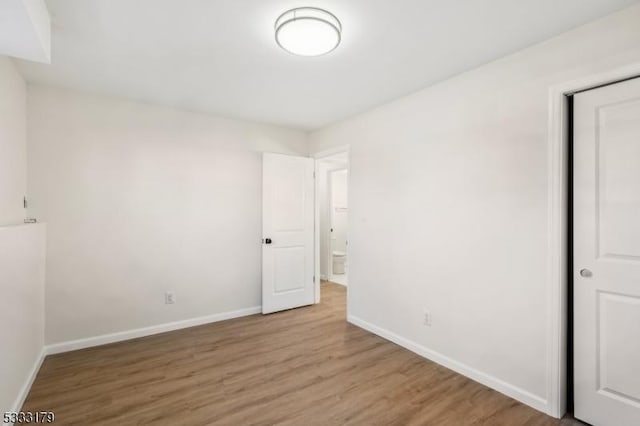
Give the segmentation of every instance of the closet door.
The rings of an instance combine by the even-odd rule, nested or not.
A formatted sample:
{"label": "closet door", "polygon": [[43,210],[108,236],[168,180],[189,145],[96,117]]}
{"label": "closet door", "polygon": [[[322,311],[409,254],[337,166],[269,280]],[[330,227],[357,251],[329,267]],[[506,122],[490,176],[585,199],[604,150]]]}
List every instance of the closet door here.
{"label": "closet door", "polygon": [[575,417],[592,425],[631,426],[640,425],[640,78],[576,94],[574,104],[574,337]]}

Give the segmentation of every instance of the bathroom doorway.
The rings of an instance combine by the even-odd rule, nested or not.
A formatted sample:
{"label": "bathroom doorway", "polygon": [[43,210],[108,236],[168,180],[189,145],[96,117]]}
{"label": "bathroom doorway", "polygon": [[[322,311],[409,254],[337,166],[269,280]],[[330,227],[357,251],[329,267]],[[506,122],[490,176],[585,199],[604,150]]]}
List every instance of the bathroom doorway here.
{"label": "bathroom doorway", "polygon": [[[316,202],[317,212],[316,246],[317,250],[316,263],[317,275],[322,280],[345,286],[349,284],[348,228],[348,217],[349,213],[348,196],[349,169],[348,154],[348,148],[344,147],[316,154]],[[319,301],[319,292],[316,300]]]}
{"label": "bathroom doorway", "polygon": [[332,170],[328,172],[327,182],[328,192],[326,202],[328,205],[327,232],[329,237],[327,258],[328,280],[335,283],[347,286],[348,282],[348,266],[346,254],[348,245],[347,236],[348,212],[348,183],[347,168]]}

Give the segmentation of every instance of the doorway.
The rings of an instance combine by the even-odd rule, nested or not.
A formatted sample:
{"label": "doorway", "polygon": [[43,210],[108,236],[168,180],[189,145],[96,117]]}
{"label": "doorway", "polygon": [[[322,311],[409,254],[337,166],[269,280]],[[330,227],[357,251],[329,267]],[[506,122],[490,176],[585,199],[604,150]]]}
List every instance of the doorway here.
{"label": "doorway", "polygon": [[346,254],[348,242],[347,237],[348,213],[348,182],[347,169],[345,168],[332,170],[328,171],[326,180],[327,190],[327,194],[321,202],[327,205],[323,208],[321,205],[321,210],[325,210],[327,213],[326,221],[321,221],[321,235],[325,235],[327,253],[325,257],[326,261],[325,267],[327,280],[344,286],[348,286],[348,263]]}
{"label": "doorway", "polygon": [[[349,201],[349,152],[348,147],[341,147],[328,151],[315,154],[316,168],[316,264],[317,274],[322,280],[348,287],[349,283],[348,229]],[[319,302],[319,286],[316,300]]]}
{"label": "doorway", "polygon": [[548,151],[549,165],[547,178],[548,186],[547,196],[549,201],[547,241],[549,250],[547,266],[548,280],[547,288],[549,304],[547,343],[547,402],[546,413],[557,418],[562,418],[573,399],[571,393],[573,386],[568,380],[573,357],[570,353],[569,326],[571,300],[569,293],[569,285],[572,281],[574,269],[570,269],[570,232],[569,212],[571,195],[569,191],[570,162],[570,137],[571,119],[569,98],[576,93],[631,79],[640,75],[640,62],[608,70],[586,75],[551,86],[548,92]]}

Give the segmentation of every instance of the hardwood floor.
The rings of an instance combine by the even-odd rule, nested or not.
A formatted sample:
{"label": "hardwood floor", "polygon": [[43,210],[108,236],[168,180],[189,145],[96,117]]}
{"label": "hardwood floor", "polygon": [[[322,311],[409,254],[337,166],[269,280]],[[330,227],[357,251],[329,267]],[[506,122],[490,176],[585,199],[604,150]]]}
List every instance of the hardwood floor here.
{"label": "hardwood floor", "polygon": [[330,283],[322,283],[322,304],[265,316],[256,315],[68,353],[47,357],[23,407],[23,411],[54,410],[58,425],[124,425],[147,424],[170,425],[350,425],[567,425],[580,424],[572,420],[558,421],[346,322],[345,315],[345,287]]}

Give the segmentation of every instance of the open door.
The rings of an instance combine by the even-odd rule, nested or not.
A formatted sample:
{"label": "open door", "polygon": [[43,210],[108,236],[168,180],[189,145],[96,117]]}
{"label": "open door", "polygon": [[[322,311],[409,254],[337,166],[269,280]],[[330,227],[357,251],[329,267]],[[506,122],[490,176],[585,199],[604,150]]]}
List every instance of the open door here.
{"label": "open door", "polygon": [[314,160],[310,158],[264,153],[263,158],[263,250],[262,286],[263,290],[262,311],[265,314],[312,304],[315,300],[314,265]]}
{"label": "open door", "polygon": [[594,425],[631,426],[640,425],[640,78],[576,94],[574,98],[574,333],[575,418]]}

